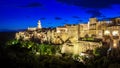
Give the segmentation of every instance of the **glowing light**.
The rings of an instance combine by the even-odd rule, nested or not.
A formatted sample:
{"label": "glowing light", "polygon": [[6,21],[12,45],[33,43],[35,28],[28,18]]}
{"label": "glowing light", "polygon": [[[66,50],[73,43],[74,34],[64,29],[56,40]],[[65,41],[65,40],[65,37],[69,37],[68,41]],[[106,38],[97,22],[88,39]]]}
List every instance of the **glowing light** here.
{"label": "glowing light", "polygon": [[111,34],[110,33],[110,31],[106,30],[104,34],[107,35]]}
{"label": "glowing light", "polygon": [[80,56],[85,56],[85,53],[80,53]]}
{"label": "glowing light", "polygon": [[59,29],[57,32],[58,33],[60,33]]}
{"label": "glowing light", "polygon": [[102,34],[100,31],[99,35],[101,36]]}
{"label": "glowing light", "polygon": [[118,31],[113,31],[112,34],[113,36],[117,36],[118,35]]}
{"label": "glowing light", "polygon": [[117,40],[113,40],[113,47],[116,48],[117,46]]}
{"label": "glowing light", "polygon": [[40,55],[40,53],[38,52],[36,52],[36,55]]}
{"label": "glowing light", "polygon": [[115,43],[113,45],[115,49],[117,46],[117,44]]}

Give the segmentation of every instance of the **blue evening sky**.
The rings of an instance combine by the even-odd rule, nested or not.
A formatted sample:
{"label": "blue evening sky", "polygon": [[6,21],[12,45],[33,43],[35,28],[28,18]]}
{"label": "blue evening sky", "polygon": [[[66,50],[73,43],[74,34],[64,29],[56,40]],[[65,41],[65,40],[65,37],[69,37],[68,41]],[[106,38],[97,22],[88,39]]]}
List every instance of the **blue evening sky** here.
{"label": "blue evening sky", "polygon": [[108,19],[114,17],[119,17],[120,15],[120,0],[0,0],[0,31],[3,30],[9,30],[26,29],[28,27],[36,27],[37,25],[37,21],[40,20],[41,20],[42,27],[54,27],[61,26],[65,24],[75,24],[88,22],[89,18],[92,17],[96,17],[100,19]]}

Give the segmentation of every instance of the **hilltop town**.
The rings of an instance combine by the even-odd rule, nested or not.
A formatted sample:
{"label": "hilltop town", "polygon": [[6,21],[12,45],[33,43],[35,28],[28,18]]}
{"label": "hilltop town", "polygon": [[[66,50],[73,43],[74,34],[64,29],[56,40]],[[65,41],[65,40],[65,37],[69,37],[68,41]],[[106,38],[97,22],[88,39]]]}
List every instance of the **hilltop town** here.
{"label": "hilltop town", "polygon": [[[71,65],[73,65],[73,67],[72,68],[76,65],[76,68],[83,66],[83,68],[84,68],[84,66],[90,67],[90,66],[94,68],[101,67],[105,68],[110,67],[113,65],[119,67],[120,51],[120,18],[113,18],[109,20],[105,21],[106,20],[100,21],[96,18],[90,18],[87,24],[66,24],[63,26],[58,27],[54,28],[42,28],[41,24],[42,24],[40,20],[38,20],[38,24],[37,27],[28,27],[28,29],[24,31],[17,32],[15,35],[15,39],[12,39],[4,44],[0,48],[1,48],[0,55],[4,61],[5,61],[7,56],[8,60],[5,62],[7,62],[12,66],[13,63],[15,63],[15,67],[17,67],[20,65],[29,64],[35,66],[35,68],[36,68],[36,65],[40,65],[40,67],[44,64],[45,67],[47,63],[50,67],[51,65],[55,65],[61,68]],[[61,62],[63,66],[61,67]],[[11,61],[10,63],[8,62]]]}
{"label": "hilltop town", "polygon": [[[105,35],[114,36],[119,36],[120,32],[120,18],[114,18],[108,21],[98,21],[97,18],[90,18],[87,24],[73,24],[71,25],[67,24],[63,25],[65,26],[57,27],[54,29],[46,28],[48,29],[42,28],[40,20],[38,22],[38,26],[33,28],[28,27],[27,31],[20,32],[16,33],[16,39],[30,40],[31,39],[39,39],[39,43],[40,42],[42,43],[48,41],[46,42],[57,44],[61,44],[67,41],[72,42],[76,42],[80,40],[82,39],[80,38],[89,37],[100,39],[104,40],[106,39],[103,39]],[[118,38],[119,40],[119,37]]]}
{"label": "hilltop town", "polygon": [[[90,18],[87,24],[75,24],[69,25],[71,24],[66,24],[63,26],[57,27],[54,29],[46,28],[42,28],[40,20],[38,22],[38,26],[33,28],[30,28],[30,27],[25,31],[16,33],[16,39],[25,40],[30,40],[40,43],[55,44],[53,45],[62,44],[64,45],[64,48],[62,49],[68,49],[63,51],[64,52],[71,52],[71,51],[76,53],[77,54],[78,54],[83,51],[85,51],[89,49],[93,50],[94,48],[99,47],[105,44],[105,45],[109,45],[109,49],[118,47],[120,43],[119,44],[120,38],[120,18],[115,18],[111,19],[108,21],[102,20],[104,21],[100,21],[96,18]],[[78,46],[82,44],[87,46]],[[71,48],[70,45],[74,45]],[[67,46],[65,45],[69,45],[70,46]],[[76,49],[77,48],[79,49]]]}

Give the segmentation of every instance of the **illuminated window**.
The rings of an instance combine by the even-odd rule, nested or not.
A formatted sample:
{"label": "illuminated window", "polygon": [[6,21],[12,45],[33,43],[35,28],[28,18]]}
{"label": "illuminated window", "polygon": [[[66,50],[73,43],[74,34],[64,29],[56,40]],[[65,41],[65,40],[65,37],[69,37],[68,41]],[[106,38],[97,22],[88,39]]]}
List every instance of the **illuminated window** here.
{"label": "illuminated window", "polygon": [[118,31],[113,31],[112,34],[113,36],[117,36],[118,35]]}
{"label": "illuminated window", "polygon": [[106,30],[104,34],[107,35],[111,34],[110,33],[110,31]]}

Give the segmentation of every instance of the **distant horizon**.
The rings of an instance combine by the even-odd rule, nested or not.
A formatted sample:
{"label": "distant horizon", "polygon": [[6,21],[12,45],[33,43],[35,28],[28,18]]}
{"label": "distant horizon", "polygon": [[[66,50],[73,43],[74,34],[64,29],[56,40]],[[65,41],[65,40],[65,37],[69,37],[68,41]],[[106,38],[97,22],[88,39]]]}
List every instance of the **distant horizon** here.
{"label": "distant horizon", "polygon": [[52,27],[63,26],[65,24],[76,24],[88,22],[89,18],[94,17],[95,17],[101,20],[106,19],[117,17],[120,17],[120,1],[118,0],[110,0],[112,1],[106,0],[72,0],[0,0],[0,30],[8,29],[12,30],[21,29],[25,29],[29,27],[36,27],[38,20],[41,20],[42,27]]}
{"label": "distant horizon", "polygon": [[[36,26],[31,25],[33,26],[29,26],[25,28],[10,28],[12,29],[8,28],[4,28],[0,29],[0,32],[11,32],[23,30],[27,30],[28,27],[32,28],[33,27],[37,27],[37,21],[35,24]],[[42,25],[42,28],[55,28],[60,26],[64,26],[66,24],[72,24],[70,25],[75,24],[73,23],[65,23],[65,24],[54,26],[49,26],[43,27]],[[97,21],[102,21],[107,20],[105,21],[110,21],[110,19],[115,18],[120,18],[120,17],[115,17],[103,19],[99,19],[96,17],[90,17],[89,19],[88,17],[88,21],[90,18],[97,18],[99,20]],[[83,22],[75,23],[76,24],[87,24],[89,22],[87,21],[88,22]],[[42,21],[41,24],[44,24]]]}

